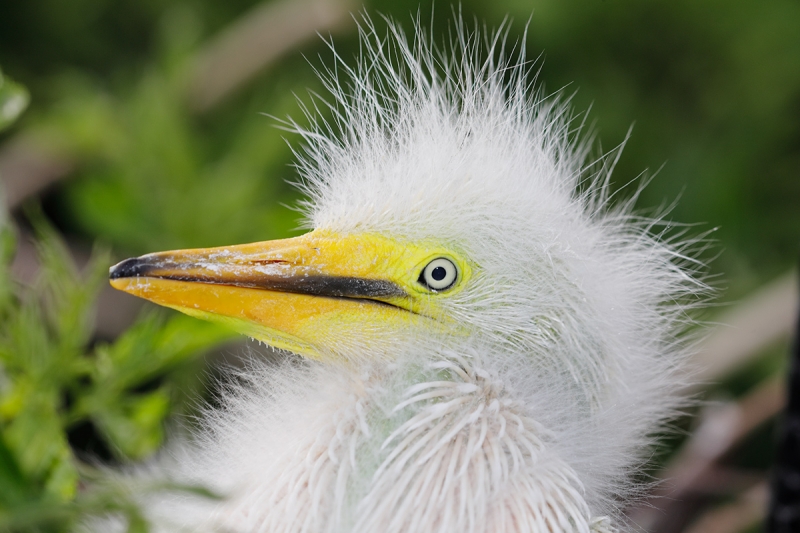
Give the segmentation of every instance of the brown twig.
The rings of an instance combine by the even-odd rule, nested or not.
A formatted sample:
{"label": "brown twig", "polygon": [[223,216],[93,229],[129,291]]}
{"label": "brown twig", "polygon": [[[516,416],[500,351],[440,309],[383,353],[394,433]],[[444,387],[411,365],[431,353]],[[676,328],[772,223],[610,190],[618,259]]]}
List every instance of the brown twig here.
{"label": "brown twig", "polygon": [[[726,478],[718,476],[717,462],[728,453],[746,436],[781,410],[785,402],[785,385],[783,375],[764,381],[737,402],[709,405],[700,416],[700,424],[667,468],[658,476],[662,481],[648,499],[628,512],[629,519],[645,531],[663,531],[674,515],[679,514],[678,510],[699,493],[712,491],[714,477],[717,482]],[[730,486],[717,484],[717,488],[724,487],[730,490]]]}
{"label": "brown twig", "polygon": [[754,486],[742,494],[732,503],[715,508],[704,514],[687,529],[684,533],[739,533],[747,530],[763,519],[766,511],[768,496],[768,487],[765,481]]}
{"label": "brown twig", "polygon": [[24,133],[18,135],[0,147],[0,177],[2,177],[6,206],[11,211],[19,207],[26,198],[39,194],[51,185],[70,174],[75,166],[74,160],[67,154],[57,148],[57,143]]}
{"label": "brown twig", "polygon": [[[752,431],[778,413],[785,403],[785,386],[783,377],[779,376],[762,383],[737,402],[709,405],[700,417],[700,425],[668,467],[658,476],[662,481],[647,500],[627,513],[630,519],[645,531],[668,531],[676,516],[684,515],[692,500],[701,493],[723,488],[730,490],[730,485],[720,484],[719,467],[718,462]],[[758,354],[771,344],[787,337],[791,333],[797,310],[797,276],[792,272],[763,287],[719,319],[720,325],[715,328],[702,346],[695,360],[696,378],[699,383],[709,383],[720,379]]]}
{"label": "brown twig", "polygon": [[758,355],[765,348],[778,341],[789,337],[793,330],[797,313],[798,289],[796,272],[792,271],[763,286],[746,299],[718,318],[718,324],[702,344],[693,361],[693,381],[701,385],[717,381]]}
{"label": "brown twig", "polygon": [[189,100],[191,108],[198,112],[207,111],[247,82],[267,65],[294,48],[324,32],[335,31],[352,21],[348,16],[355,3],[345,0],[283,0],[276,3],[265,3],[258,6],[230,26],[201,50],[193,62],[194,70],[190,85]]}

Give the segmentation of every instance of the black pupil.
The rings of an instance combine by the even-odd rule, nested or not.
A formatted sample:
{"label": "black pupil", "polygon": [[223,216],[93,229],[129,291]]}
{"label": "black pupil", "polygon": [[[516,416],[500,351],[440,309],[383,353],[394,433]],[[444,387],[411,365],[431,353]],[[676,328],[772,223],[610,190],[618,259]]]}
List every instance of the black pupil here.
{"label": "black pupil", "polygon": [[431,276],[434,280],[439,281],[443,280],[446,277],[447,273],[446,269],[444,267],[438,266],[433,269],[431,273]]}

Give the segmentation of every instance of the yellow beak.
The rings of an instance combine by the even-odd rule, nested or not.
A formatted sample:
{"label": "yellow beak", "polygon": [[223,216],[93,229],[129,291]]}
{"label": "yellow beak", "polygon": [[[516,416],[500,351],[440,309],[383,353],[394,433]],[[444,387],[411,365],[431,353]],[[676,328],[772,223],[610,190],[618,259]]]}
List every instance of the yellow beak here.
{"label": "yellow beak", "polygon": [[340,345],[356,339],[361,348],[425,319],[425,303],[409,293],[398,281],[414,275],[413,267],[405,267],[407,252],[394,241],[373,235],[342,236],[316,231],[296,238],[226,247],[162,252],[125,260],[110,269],[110,283],[116,288],[196,317],[228,324],[239,331],[273,346],[315,358],[322,358],[342,352]]}

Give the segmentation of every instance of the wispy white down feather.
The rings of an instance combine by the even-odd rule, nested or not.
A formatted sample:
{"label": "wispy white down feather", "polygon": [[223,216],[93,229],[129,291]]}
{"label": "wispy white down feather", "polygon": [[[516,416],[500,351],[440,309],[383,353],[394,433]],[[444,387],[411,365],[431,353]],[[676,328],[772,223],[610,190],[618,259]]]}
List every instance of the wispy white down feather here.
{"label": "wispy white down feather", "polygon": [[178,480],[203,484],[232,496],[214,505],[192,500],[152,507],[155,518],[196,531],[271,532],[599,532],[621,527],[619,504],[637,493],[631,480],[652,437],[676,408],[677,371],[687,352],[679,340],[688,309],[700,300],[705,287],[691,276],[685,245],[670,244],[651,232],[658,222],[631,216],[629,205],[610,207],[608,181],[613,154],[592,167],[587,160],[587,143],[577,142],[573,119],[563,101],[531,91],[531,66],[520,52],[507,53],[503,31],[482,37],[458,22],[452,43],[437,52],[418,27],[409,39],[392,23],[384,36],[366,18],[361,29],[361,56],[354,67],[340,59],[322,74],[332,95],[333,120],[325,122],[311,109],[312,128],[300,131],[306,141],[298,156],[308,226],[342,233],[369,232],[404,241],[433,240],[454,248],[477,266],[468,286],[443,302],[445,312],[464,325],[469,335],[451,337],[422,331],[378,346],[360,343],[357,329],[340,332],[344,364],[311,362],[288,356],[283,364],[253,363],[242,375],[246,383],[229,387],[221,409],[209,412],[202,433],[167,468]]}

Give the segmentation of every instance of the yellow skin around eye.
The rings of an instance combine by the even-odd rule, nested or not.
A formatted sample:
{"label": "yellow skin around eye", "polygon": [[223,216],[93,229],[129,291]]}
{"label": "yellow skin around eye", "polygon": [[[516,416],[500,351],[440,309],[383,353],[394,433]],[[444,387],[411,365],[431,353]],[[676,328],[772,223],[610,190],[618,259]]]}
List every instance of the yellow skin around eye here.
{"label": "yellow skin around eye", "polygon": [[[136,260],[148,267],[139,275],[122,275],[112,267],[112,286],[135,295],[199,318],[224,323],[245,334],[274,346],[314,358],[324,358],[326,354],[337,352],[336,342],[341,340],[343,331],[357,332],[361,343],[377,342],[402,330],[415,327],[444,328],[448,321],[441,308],[441,299],[459,292],[470,279],[472,271],[468,263],[435,242],[409,243],[374,234],[339,234],[322,230],[317,230],[296,238],[217,248],[173,251],[147,255]],[[389,282],[387,286],[394,287],[392,294],[343,297],[292,292],[295,283],[299,287],[306,280],[320,277]],[[431,292],[417,280],[428,262],[444,256],[458,266],[458,278],[451,288],[441,292]],[[261,279],[281,282],[281,290],[272,290],[245,285]]]}

